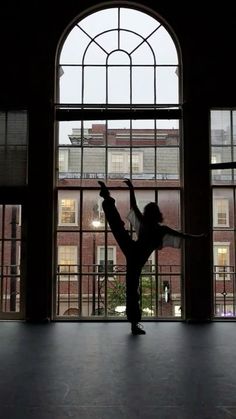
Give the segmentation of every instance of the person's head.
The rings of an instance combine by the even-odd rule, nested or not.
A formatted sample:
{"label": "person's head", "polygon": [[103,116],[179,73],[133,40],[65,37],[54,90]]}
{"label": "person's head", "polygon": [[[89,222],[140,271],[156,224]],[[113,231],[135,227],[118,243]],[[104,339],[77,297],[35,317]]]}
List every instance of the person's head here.
{"label": "person's head", "polygon": [[149,223],[156,222],[161,223],[163,220],[163,216],[160,210],[158,205],[154,202],[150,202],[144,207],[143,214],[145,221],[151,222]]}

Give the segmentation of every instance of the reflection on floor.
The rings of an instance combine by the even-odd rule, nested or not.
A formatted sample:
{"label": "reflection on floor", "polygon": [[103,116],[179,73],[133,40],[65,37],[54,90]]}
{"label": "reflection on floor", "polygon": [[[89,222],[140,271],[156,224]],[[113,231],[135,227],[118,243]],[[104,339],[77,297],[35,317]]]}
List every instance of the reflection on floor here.
{"label": "reflection on floor", "polygon": [[67,418],[88,419],[217,419],[236,418],[236,322],[219,322],[204,324],[188,324],[175,322],[159,323],[143,323],[148,334],[140,336],[131,336],[128,323],[66,323],[28,324],[20,322],[0,322],[0,380],[1,384],[0,399],[0,418],[5,419],[63,419]]}

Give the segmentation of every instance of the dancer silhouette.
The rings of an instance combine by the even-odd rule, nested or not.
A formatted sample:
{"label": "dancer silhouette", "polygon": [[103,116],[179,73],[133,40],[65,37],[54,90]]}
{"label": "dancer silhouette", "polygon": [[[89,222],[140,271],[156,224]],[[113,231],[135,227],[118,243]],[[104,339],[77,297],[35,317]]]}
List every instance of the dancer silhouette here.
{"label": "dancer silhouette", "polygon": [[182,239],[191,238],[200,238],[205,236],[205,234],[196,235],[180,232],[162,224],[163,220],[163,216],[158,205],[154,202],[148,203],[144,208],[143,214],[138,208],[135,196],[133,184],[128,178],[124,180],[130,191],[130,211],[127,217],[137,234],[137,240],[132,239],[121,218],[115,204],[115,199],[110,196],[110,193],[104,182],[98,181],[100,188],[100,196],[104,199],[102,203],[103,208],[107,221],[116,240],[126,259],[126,311],[127,319],[131,324],[131,330],[133,335],[138,335],[146,333],[140,324],[141,318],[139,283],[142,269],[153,251],[168,246],[177,248],[181,246]]}

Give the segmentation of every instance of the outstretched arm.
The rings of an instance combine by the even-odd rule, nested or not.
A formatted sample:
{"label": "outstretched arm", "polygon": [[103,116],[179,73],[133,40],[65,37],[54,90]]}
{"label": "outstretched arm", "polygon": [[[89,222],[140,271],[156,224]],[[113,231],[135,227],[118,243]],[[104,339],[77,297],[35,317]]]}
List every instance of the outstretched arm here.
{"label": "outstretched arm", "polygon": [[131,210],[132,208],[135,213],[139,220],[142,218],[142,214],[137,205],[136,199],[134,191],[134,188],[132,182],[131,183],[130,179],[125,179],[124,181],[127,185],[129,187],[130,195],[130,204]]}
{"label": "outstretched arm", "polygon": [[175,236],[180,237],[184,239],[191,238],[200,238],[207,237],[207,233],[197,234],[192,234],[188,233],[180,232],[171,228],[167,226],[165,226],[166,230],[166,234],[171,234]]}

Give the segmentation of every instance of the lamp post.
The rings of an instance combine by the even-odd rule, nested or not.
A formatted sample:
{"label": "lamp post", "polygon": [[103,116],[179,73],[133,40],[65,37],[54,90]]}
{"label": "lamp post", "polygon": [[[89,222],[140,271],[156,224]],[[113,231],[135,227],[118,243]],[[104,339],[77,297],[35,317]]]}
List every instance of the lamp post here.
{"label": "lamp post", "polygon": [[[93,271],[93,275],[92,280],[93,278],[92,285],[92,315],[95,315],[96,305],[95,307],[96,293],[96,278],[95,274],[96,258],[96,234],[97,233],[93,232],[93,236],[92,259]],[[93,220],[92,223],[92,225],[95,229],[100,227],[100,223],[101,224],[99,220]]]}

